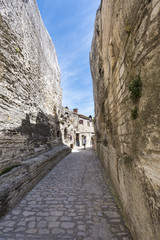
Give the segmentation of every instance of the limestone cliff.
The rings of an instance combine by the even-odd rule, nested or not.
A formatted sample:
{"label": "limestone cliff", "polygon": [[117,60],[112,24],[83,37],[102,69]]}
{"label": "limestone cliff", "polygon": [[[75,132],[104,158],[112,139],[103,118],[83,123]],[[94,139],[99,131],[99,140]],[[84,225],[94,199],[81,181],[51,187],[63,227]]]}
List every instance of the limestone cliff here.
{"label": "limestone cliff", "polygon": [[94,34],[90,56],[91,69],[94,89],[96,129],[97,142],[96,146],[97,152],[105,169],[113,184],[122,206],[123,212],[128,226],[132,233],[134,239],[139,239],[144,240],[148,239],[160,240],[160,182],[159,178],[160,174],[160,97],[160,70],[159,66],[160,60],[160,0],[102,0],[100,7],[97,12]]}
{"label": "limestone cliff", "polygon": [[60,72],[54,46],[50,37],[42,21],[37,5],[36,0],[0,0],[0,83],[0,170],[10,165],[16,164],[28,158],[53,147],[60,143],[57,137],[57,131],[59,131],[59,127],[57,119],[58,110],[61,106],[62,92],[60,85]]}

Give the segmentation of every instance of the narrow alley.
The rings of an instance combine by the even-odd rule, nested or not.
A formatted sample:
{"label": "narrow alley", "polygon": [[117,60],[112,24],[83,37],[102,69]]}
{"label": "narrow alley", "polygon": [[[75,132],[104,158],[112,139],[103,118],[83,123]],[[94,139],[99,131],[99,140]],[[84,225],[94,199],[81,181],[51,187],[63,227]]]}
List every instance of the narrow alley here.
{"label": "narrow alley", "polygon": [[65,158],[52,169],[49,174],[40,181],[8,214],[1,219],[0,224],[0,240],[52,240],[123,240],[132,240],[129,233],[125,226],[120,213],[110,192],[105,182],[101,167],[91,147],[86,150],[81,149],[73,150],[73,152]]}

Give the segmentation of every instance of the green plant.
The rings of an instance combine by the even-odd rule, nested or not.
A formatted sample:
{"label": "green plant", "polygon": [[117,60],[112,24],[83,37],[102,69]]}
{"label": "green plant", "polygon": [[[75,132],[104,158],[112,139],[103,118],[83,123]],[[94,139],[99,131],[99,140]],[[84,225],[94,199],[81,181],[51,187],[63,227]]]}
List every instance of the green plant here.
{"label": "green plant", "polygon": [[131,24],[128,23],[125,27],[125,30],[128,35],[131,33]]}
{"label": "green plant", "polygon": [[15,46],[16,47],[14,47],[17,52],[18,52],[19,54],[20,50],[19,48]]}
{"label": "green plant", "polygon": [[[129,85],[130,97],[133,101],[133,102],[137,104],[138,100],[142,95],[142,82],[139,74],[135,79],[133,79]],[[138,109],[136,105],[134,108],[134,109],[131,110],[131,117],[134,121],[138,116]]]}
{"label": "green plant", "polygon": [[129,86],[129,90],[131,94],[130,97],[130,98],[134,100],[138,100],[141,96],[142,84],[140,76],[139,75],[135,78],[137,79],[132,80],[132,81]]}
{"label": "green plant", "polygon": [[136,106],[135,108],[131,110],[131,117],[134,121],[137,117],[138,115],[138,108]]}
{"label": "green plant", "polygon": [[13,169],[13,168],[21,166],[17,164],[18,165],[13,165],[6,168],[0,173],[0,176],[5,174],[6,173],[7,173]]}

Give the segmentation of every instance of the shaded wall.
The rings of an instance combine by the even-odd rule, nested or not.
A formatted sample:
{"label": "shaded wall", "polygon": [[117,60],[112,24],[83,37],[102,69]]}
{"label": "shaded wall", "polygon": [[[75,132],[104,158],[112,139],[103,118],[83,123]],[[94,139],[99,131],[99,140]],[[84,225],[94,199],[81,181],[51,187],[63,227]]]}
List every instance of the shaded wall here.
{"label": "shaded wall", "polygon": [[4,1],[0,0],[0,83],[0,171],[9,165],[13,165],[47,150],[61,143],[61,139],[57,137],[57,131],[59,130],[58,117],[57,118],[58,110],[61,106],[62,96],[62,90],[60,86],[60,72],[54,46],[50,37],[43,23],[35,0],[21,1],[23,0]]}
{"label": "shaded wall", "polygon": [[[160,212],[160,183],[159,179],[160,173],[160,107],[159,103],[160,99],[160,70],[159,66],[160,60],[160,4],[159,0],[144,0],[140,1],[136,0],[131,1],[113,0],[102,0],[100,7],[97,12],[94,34],[90,56],[91,69],[93,81],[95,105],[96,150],[107,174],[110,178],[119,198],[127,224],[132,233],[134,239],[148,240],[152,239],[156,240],[160,239],[160,222],[159,218]],[[135,89],[132,88],[137,80],[139,84],[139,97],[132,96]]]}

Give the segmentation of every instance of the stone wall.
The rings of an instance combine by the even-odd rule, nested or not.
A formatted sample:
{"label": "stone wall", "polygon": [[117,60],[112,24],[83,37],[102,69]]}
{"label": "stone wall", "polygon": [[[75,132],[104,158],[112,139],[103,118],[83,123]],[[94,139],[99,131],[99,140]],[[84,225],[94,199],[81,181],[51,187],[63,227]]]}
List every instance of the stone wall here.
{"label": "stone wall", "polygon": [[21,162],[21,165],[16,167],[9,172],[1,176],[0,177],[0,217],[2,216],[20,200],[26,193],[27,192],[32,189],[32,187],[36,185],[41,178],[45,176],[57,163],[67,155],[70,153],[70,148],[64,145],[59,145],[61,146],[56,147],[51,150],[44,153],[36,157],[29,159],[25,161]]}
{"label": "stone wall", "polygon": [[58,110],[61,106],[62,94],[62,90],[60,86],[60,72],[54,46],[50,37],[43,23],[35,0],[0,0],[0,84],[0,171],[9,166],[18,164],[25,160],[60,144],[62,139],[57,138],[57,132],[60,130],[58,122]]}
{"label": "stone wall", "polygon": [[159,66],[160,60],[160,0],[124,0],[102,0],[99,8],[97,14],[90,58],[92,76],[94,89],[96,129],[96,150],[107,174],[110,178],[120,201],[125,219],[134,239],[147,240],[153,239],[160,240],[160,183],[159,179],[160,173],[160,87],[160,70]]}

